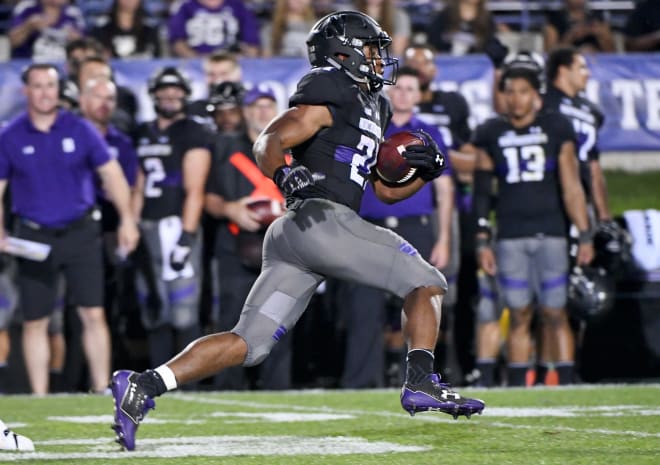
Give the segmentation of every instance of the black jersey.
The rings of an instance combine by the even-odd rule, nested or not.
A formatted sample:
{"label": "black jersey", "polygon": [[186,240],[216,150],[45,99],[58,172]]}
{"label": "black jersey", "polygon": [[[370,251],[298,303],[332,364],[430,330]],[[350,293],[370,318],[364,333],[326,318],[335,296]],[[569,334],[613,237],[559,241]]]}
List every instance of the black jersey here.
{"label": "black jersey", "polygon": [[563,206],[558,165],[561,146],[567,141],[574,142],[575,135],[571,123],[561,115],[543,113],[538,115],[531,125],[523,128],[514,128],[506,118],[498,117],[488,120],[476,129],[473,141],[476,146],[484,150],[493,160],[495,174],[498,181],[498,198],[496,211],[498,239],[528,237],[540,234],[551,236],[565,236],[567,229],[567,222]]}
{"label": "black jersey", "polygon": [[564,115],[572,122],[576,136],[577,153],[580,164],[580,177],[588,197],[591,191],[591,176],[588,162],[592,160],[598,160],[600,154],[597,143],[599,129],[603,126],[604,116],[601,110],[593,103],[580,95],[571,97],[553,86],[549,86],[548,90],[544,97],[544,111],[558,112]]}
{"label": "black jersey", "polygon": [[391,116],[389,102],[379,93],[366,92],[345,73],[334,68],[315,68],[301,79],[296,91],[289,101],[289,106],[304,105],[326,105],[333,116],[333,125],[320,130],[311,138],[300,145],[292,148],[293,164],[301,164],[307,167],[310,171],[324,174],[326,178],[313,185],[296,192],[294,196],[300,198],[324,198],[346,205],[356,211],[359,210],[362,195],[372,168],[375,164],[379,144]]}
{"label": "black jersey", "polygon": [[417,115],[421,120],[438,128],[442,136],[443,140],[448,148],[457,149],[470,140],[470,135],[471,131],[468,124],[469,112],[469,108],[466,99],[458,92],[450,92],[437,90],[432,93],[432,98],[430,102],[421,103],[418,107],[418,111]]}
{"label": "black jersey", "polygon": [[158,129],[156,122],[143,123],[138,128],[136,136],[136,149],[145,178],[144,191],[144,203],[141,218],[155,220],[173,215],[180,216],[185,195],[183,187],[183,157],[189,150],[197,148],[209,148],[211,144],[210,133],[200,124],[187,117],[176,121],[163,131]]}

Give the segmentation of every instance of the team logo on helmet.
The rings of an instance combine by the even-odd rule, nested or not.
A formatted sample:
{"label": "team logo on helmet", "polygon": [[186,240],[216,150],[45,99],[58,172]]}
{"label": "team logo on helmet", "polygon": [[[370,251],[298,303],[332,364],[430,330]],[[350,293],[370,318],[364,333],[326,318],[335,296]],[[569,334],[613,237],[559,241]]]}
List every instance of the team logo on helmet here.
{"label": "team logo on helmet", "polygon": [[[313,26],[307,40],[309,61],[313,67],[331,66],[343,71],[355,81],[368,84],[370,89],[374,91],[380,90],[384,84],[390,85],[395,83],[398,66],[398,60],[389,56],[389,47],[392,41],[391,37],[370,17],[357,11],[342,11],[327,15],[321,19]],[[364,50],[364,46],[372,46],[377,56],[366,57]]]}

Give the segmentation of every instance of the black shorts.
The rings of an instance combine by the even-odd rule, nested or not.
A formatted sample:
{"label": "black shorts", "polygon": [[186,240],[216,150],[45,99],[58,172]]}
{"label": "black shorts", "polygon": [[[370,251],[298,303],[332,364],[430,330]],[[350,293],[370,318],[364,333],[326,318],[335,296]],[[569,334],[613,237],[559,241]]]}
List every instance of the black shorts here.
{"label": "black shorts", "polygon": [[20,304],[25,321],[36,320],[50,315],[55,307],[57,295],[57,275],[63,273],[66,283],[67,301],[76,306],[89,307],[103,306],[103,273],[102,242],[99,221],[92,219],[91,214],[75,221],[65,228],[58,229],[40,228],[17,219],[15,233],[18,237],[47,244],[52,247],[48,257],[43,263],[20,258],[18,262],[17,280],[20,298]]}

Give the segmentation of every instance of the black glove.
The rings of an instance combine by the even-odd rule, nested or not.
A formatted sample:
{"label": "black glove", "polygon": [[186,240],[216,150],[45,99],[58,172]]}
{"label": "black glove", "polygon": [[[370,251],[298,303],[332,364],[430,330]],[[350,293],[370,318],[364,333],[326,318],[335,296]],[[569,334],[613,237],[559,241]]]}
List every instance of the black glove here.
{"label": "black glove", "polygon": [[495,37],[491,37],[493,38],[488,39],[484,46],[484,52],[489,58],[492,62],[495,68],[500,68],[502,65],[510,49],[505,45],[498,39]]}
{"label": "black glove", "polygon": [[275,183],[285,196],[289,196],[295,192],[316,183],[317,181],[326,178],[322,173],[313,173],[306,167],[302,165],[299,165],[294,167],[284,166],[279,167],[275,172],[273,178]]}
{"label": "black glove", "polygon": [[170,255],[170,266],[175,271],[181,271],[185,266],[191,252],[194,241],[194,234],[183,230],[177,242]]}
{"label": "black glove", "polygon": [[417,168],[417,173],[421,179],[427,182],[432,180],[439,176],[446,168],[446,163],[445,156],[441,151],[434,139],[424,130],[415,131],[419,138],[424,141],[424,145],[408,145],[402,155],[411,167]]}

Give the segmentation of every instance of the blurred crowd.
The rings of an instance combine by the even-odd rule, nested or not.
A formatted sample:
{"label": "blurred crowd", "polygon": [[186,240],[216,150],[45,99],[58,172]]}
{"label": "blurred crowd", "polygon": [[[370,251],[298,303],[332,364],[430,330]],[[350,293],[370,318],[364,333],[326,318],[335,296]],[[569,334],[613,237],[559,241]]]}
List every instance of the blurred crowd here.
{"label": "blurred crowd", "polygon": [[[82,389],[102,392],[112,366],[122,365],[136,370],[159,365],[202,334],[231,329],[258,274],[266,217],[282,213],[282,194],[257,169],[250,149],[255,138],[277,114],[277,99],[269,89],[243,86],[240,59],[244,57],[307,56],[306,35],[319,17],[338,9],[357,9],[375,18],[392,37],[392,53],[404,63],[399,83],[388,90],[398,128],[418,117],[438,132],[437,138],[450,154],[452,170],[431,185],[424,198],[393,212],[374,205],[363,212],[364,218],[400,232],[446,274],[451,288],[445,299],[438,365],[451,383],[490,386],[507,382],[506,370],[497,372],[502,343],[510,327],[537,341],[526,345],[514,376],[509,363],[508,385],[558,382],[555,370],[560,367],[564,383],[580,380],[572,370],[575,354],[563,358],[558,347],[573,351],[561,342],[580,334],[581,320],[540,316],[523,324],[507,311],[477,255],[484,245],[472,206],[475,164],[481,150],[468,123],[468,105],[459,93],[434,91],[436,54],[487,54],[499,71],[512,65],[505,60],[519,50],[542,53],[570,47],[570,60],[554,64],[553,84],[574,99],[585,88],[564,83],[581,74],[570,67],[585,54],[601,52],[656,52],[660,50],[660,10],[653,1],[589,2],[585,0],[506,2],[479,0],[416,1],[206,0],[25,0],[1,2],[5,59],[24,59],[39,63],[64,63],[63,69],[40,67],[23,76],[28,98],[27,109],[44,104],[51,80],[55,78],[56,106],[70,110],[96,128],[122,169],[123,184],[95,168],[94,197],[81,192],[82,219],[98,223],[101,234],[97,245],[103,273],[70,272],[78,263],[64,253],[48,271],[47,299],[31,303],[46,308],[24,319],[18,292],[41,292],[33,281],[44,273],[3,254],[0,278],[0,392],[22,389],[9,374],[10,351],[21,352],[20,341],[10,339],[12,322],[22,325],[22,355],[31,392],[40,393]],[[385,293],[328,280],[319,287],[308,310],[292,334],[286,335],[264,364],[256,369],[235,368],[192,388],[239,389],[283,389],[302,386],[337,386],[355,388],[400,386],[405,348],[399,317],[401,302]],[[191,82],[177,67],[165,67],[146,79],[156,114],[155,121],[137,121],[137,101],[132,90],[113,83],[112,60],[141,60],[167,57],[201,59],[209,93],[205,99],[191,102]],[[18,169],[11,167],[5,199],[5,229],[12,234],[31,230],[31,236],[63,250],[79,247],[75,238],[68,238],[70,223],[50,222],[43,211],[32,217],[29,204],[19,211],[9,197]],[[590,240],[599,232],[606,243],[625,244],[626,239],[611,217],[605,197],[595,197]],[[125,183],[130,192],[130,209],[140,227],[141,241],[135,250],[123,249],[127,232],[121,232],[125,213],[117,194]],[[87,277],[102,284],[103,291],[75,290],[70,281]],[[561,341],[549,349],[541,347],[544,337]],[[104,318],[93,317],[84,308],[101,308]],[[494,106],[506,115],[506,98]],[[536,72],[547,80],[543,63]]]}
{"label": "blurred crowd", "polygon": [[89,0],[85,1],[53,0],[4,1],[0,4],[0,31],[7,37],[3,44],[5,58],[63,59],[67,41],[84,36],[96,38],[104,45],[106,56],[116,58],[191,57],[204,55],[219,49],[239,52],[246,56],[305,56],[304,37],[314,21],[329,12],[341,9],[357,9],[377,19],[394,39],[393,52],[398,57],[408,44],[429,43],[439,52],[456,55],[485,52],[493,35],[516,47],[524,40],[526,50],[547,51],[559,45],[573,45],[585,50],[604,52],[643,51],[658,50],[658,14],[651,1],[625,1],[549,0],[534,2],[507,2],[495,0],[397,1],[392,0],[336,1],[282,0],[271,1],[205,0]]}

